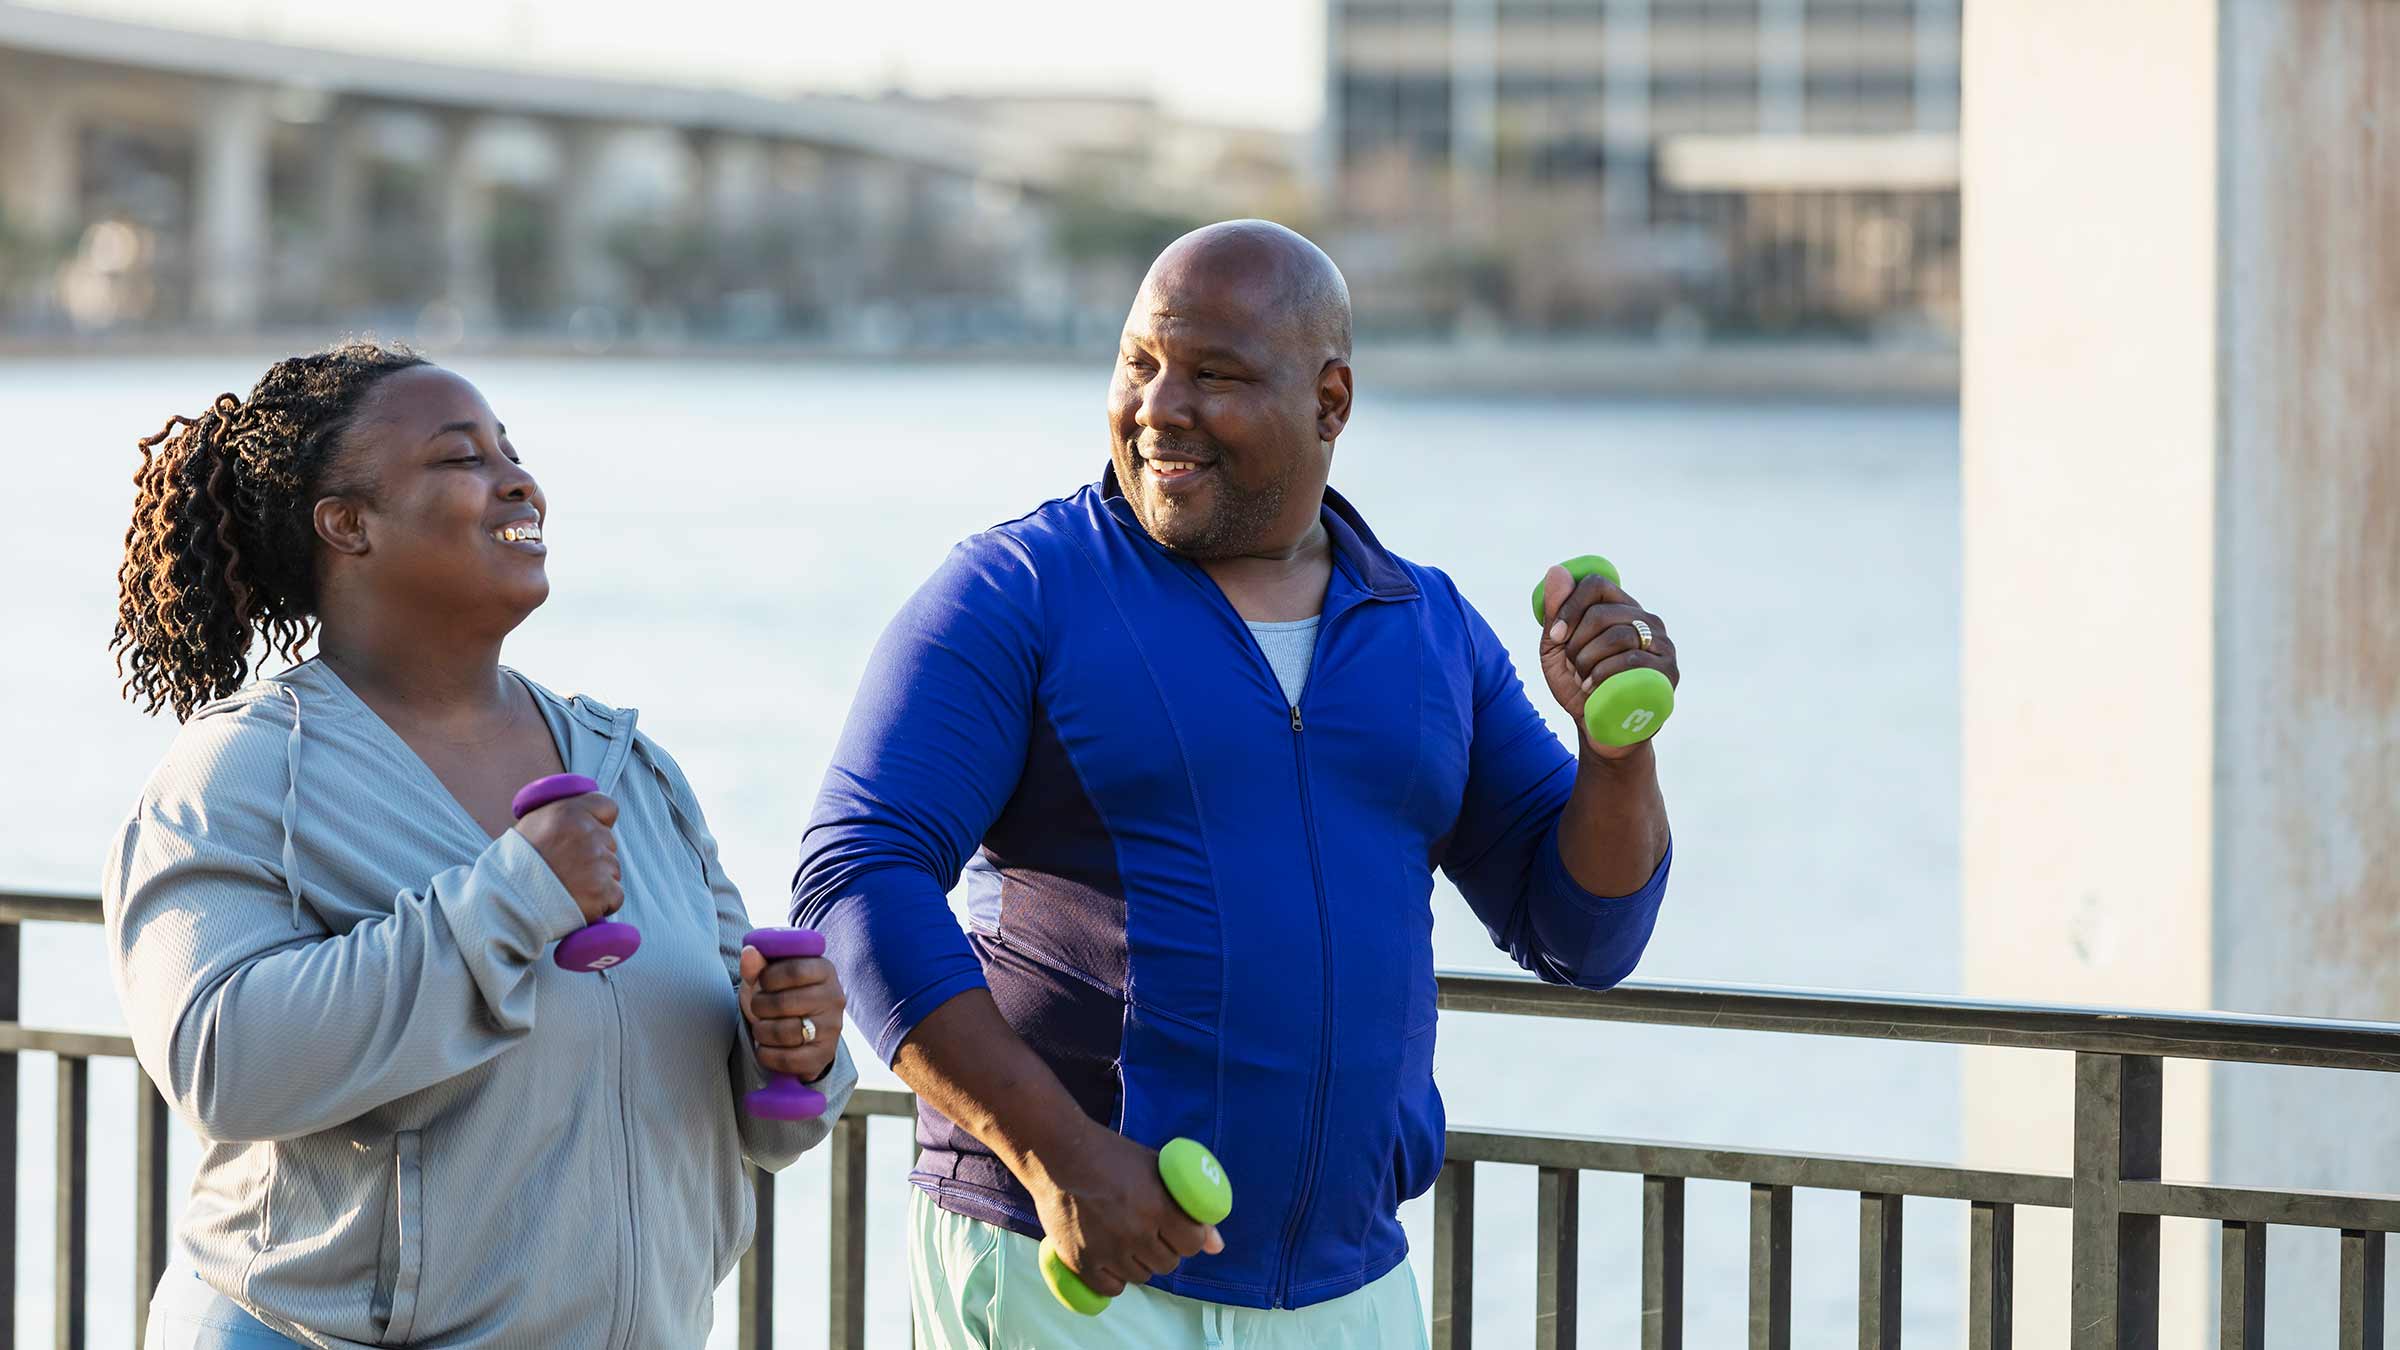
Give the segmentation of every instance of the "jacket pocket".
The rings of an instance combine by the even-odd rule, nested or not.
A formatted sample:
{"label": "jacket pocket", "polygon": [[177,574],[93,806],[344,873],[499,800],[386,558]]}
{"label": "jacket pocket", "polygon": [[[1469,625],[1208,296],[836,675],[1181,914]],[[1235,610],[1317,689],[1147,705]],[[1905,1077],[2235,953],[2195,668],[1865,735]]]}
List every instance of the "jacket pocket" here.
{"label": "jacket pocket", "polygon": [[378,1340],[388,1344],[405,1344],[412,1335],[424,1254],[423,1197],[420,1131],[396,1131],[392,1141],[392,1162],[371,1318],[379,1330]]}
{"label": "jacket pocket", "polygon": [[1446,1112],[1432,1073],[1437,1022],[1429,1021],[1406,1037],[1402,1051],[1398,1090],[1398,1117],[1391,1170],[1394,1208],[1431,1188],[1444,1159],[1446,1140]]}

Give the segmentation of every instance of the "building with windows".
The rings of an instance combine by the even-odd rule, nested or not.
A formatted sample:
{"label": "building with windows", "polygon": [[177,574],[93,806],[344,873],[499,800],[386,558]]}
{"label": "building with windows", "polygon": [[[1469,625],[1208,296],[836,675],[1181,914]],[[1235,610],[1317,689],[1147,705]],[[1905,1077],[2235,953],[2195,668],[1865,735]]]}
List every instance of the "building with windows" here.
{"label": "building with windows", "polygon": [[1388,270],[1417,312],[1386,319],[1560,328],[1655,323],[1741,330],[1930,328],[1942,332],[1955,322],[1959,0],[1328,0],[1326,117],[1321,147],[1337,220],[1352,253]]}

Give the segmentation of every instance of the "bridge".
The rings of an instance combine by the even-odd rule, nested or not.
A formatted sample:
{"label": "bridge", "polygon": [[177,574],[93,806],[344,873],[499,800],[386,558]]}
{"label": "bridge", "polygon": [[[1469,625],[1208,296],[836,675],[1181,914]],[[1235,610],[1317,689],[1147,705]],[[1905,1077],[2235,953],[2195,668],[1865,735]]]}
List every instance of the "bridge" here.
{"label": "bridge", "polygon": [[500,310],[558,319],[580,310],[626,313],[655,291],[705,285],[711,269],[789,276],[779,288],[831,315],[918,272],[927,290],[1055,284],[1044,263],[1041,199],[1054,176],[1035,147],[983,124],[892,101],[760,94],[302,48],[232,36],[175,31],[0,1],[0,225],[20,253],[64,270],[52,318],[96,327],[136,307],[200,328],[239,330],[277,319],[316,324],[433,294],[448,324],[476,329]]}

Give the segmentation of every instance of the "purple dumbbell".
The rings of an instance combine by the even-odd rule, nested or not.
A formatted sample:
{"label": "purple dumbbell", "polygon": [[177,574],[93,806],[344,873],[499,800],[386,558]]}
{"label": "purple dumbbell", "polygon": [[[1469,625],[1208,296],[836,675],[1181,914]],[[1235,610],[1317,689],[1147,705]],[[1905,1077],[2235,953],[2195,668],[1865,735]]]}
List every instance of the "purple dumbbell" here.
{"label": "purple dumbbell", "polygon": [[[762,1119],[783,1120],[815,1119],[823,1115],[828,1100],[819,1092],[787,1074],[768,1073],[768,1086],[746,1094],[745,1101],[749,1113]],[[822,956],[826,948],[824,937],[816,931],[794,928],[774,927],[749,930],[743,944],[756,949],[770,962],[796,958]]]}
{"label": "purple dumbbell", "polygon": [[[642,942],[638,930],[630,924],[602,919],[588,924],[559,942],[552,953],[555,963],[566,970],[593,973],[619,965],[634,955]],[[543,806],[572,797],[599,791],[597,782],[581,774],[563,773],[536,779],[518,790],[511,802],[512,815],[518,819]]]}

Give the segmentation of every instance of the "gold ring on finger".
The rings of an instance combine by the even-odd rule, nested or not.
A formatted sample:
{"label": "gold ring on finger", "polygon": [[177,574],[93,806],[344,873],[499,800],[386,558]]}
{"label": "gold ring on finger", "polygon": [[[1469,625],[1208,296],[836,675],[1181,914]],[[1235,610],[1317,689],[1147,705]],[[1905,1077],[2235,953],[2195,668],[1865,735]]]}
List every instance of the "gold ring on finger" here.
{"label": "gold ring on finger", "polygon": [[813,1045],[818,1039],[818,1029],[812,1017],[804,1016],[800,1020],[802,1038],[804,1045]]}
{"label": "gold ring on finger", "polygon": [[1639,648],[1644,651],[1649,651],[1653,649],[1653,632],[1646,622],[1636,617],[1630,622],[1636,632]]}

